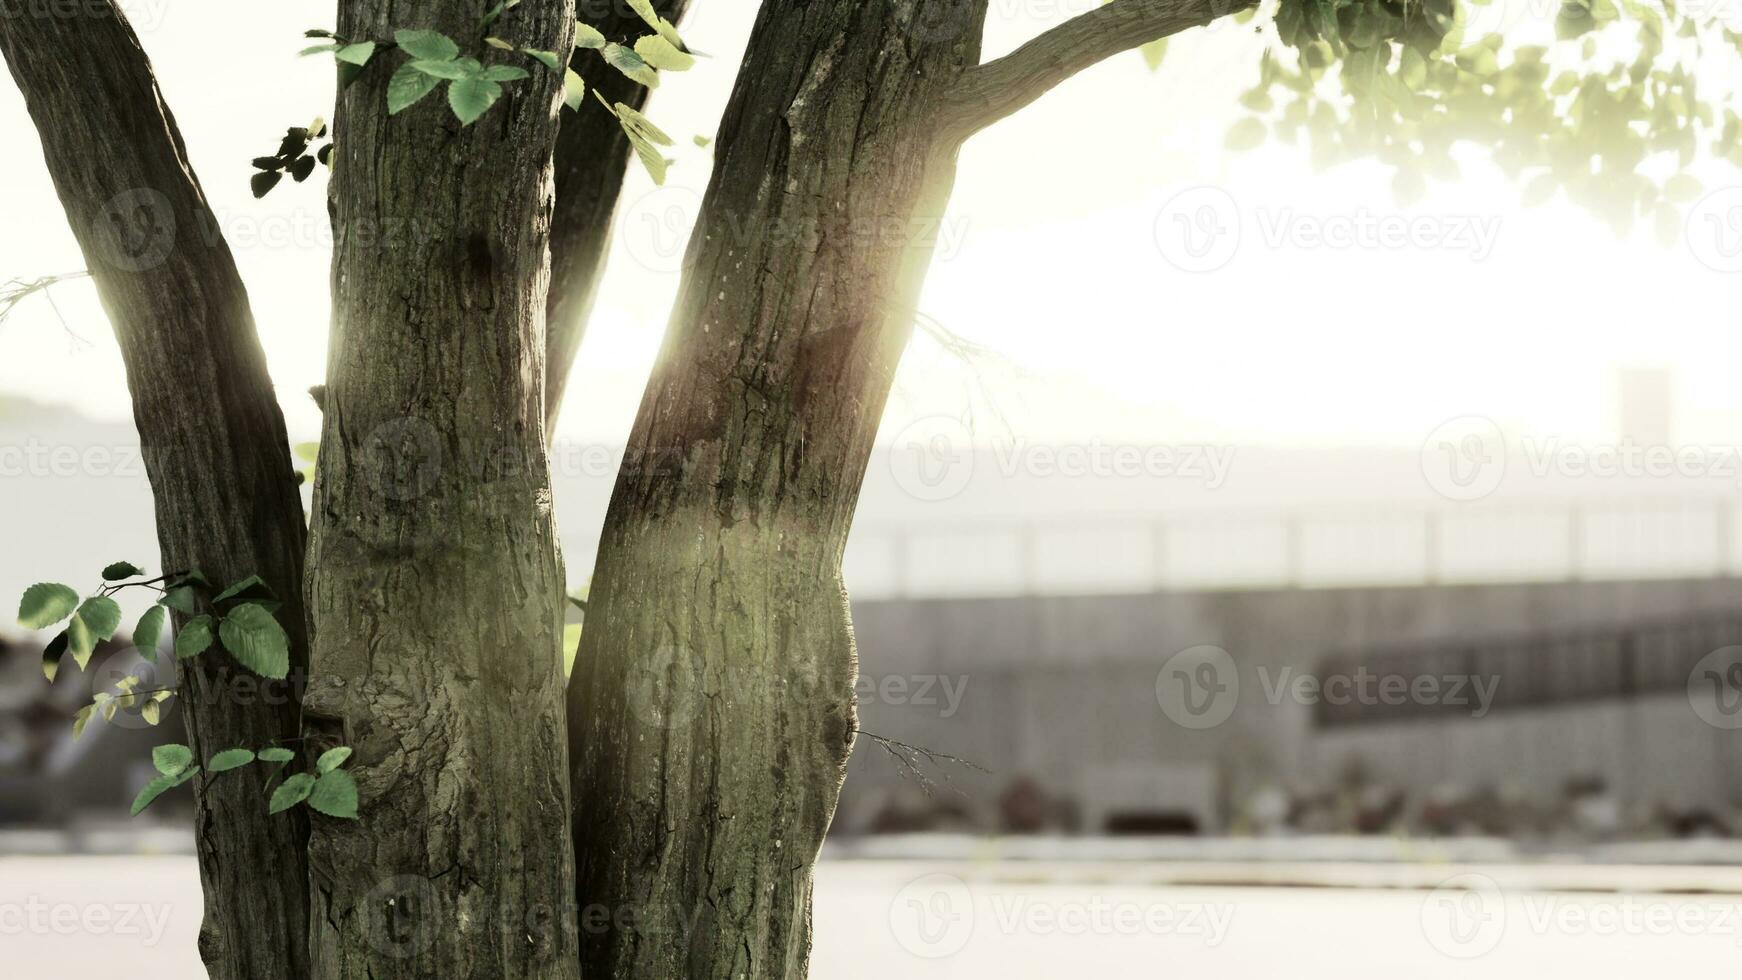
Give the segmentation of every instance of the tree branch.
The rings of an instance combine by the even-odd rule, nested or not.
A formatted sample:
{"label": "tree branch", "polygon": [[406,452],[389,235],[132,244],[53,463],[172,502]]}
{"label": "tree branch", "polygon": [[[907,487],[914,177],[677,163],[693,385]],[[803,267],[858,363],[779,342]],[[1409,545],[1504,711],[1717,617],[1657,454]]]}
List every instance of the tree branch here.
{"label": "tree branch", "polygon": [[1107,5],[1078,16],[1040,35],[1010,54],[967,71],[942,110],[946,128],[963,139],[1021,110],[1073,75],[1112,56],[1198,26],[1254,5],[1257,0],[1115,0]]}
{"label": "tree branch", "polygon": [[[278,618],[292,640],[292,682],[241,697],[242,668],[232,657],[210,654],[180,664],[181,708],[190,746],[199,759],[226,747],[267,745],[302,733],[298,678],[307,674],[307,630],[302,604],[306,530],[286,433],[241,276],[216,224],[144,50],[115,0],[28,11],[9,8],[0,13],[0,49],[38,132],[47,169],[117,338],[153,497],[162,568],[198,568],[222,583],[258,573],[284,600]],[[288,812],[268,819],[258,799],[259,775],[195,784],[195,842],[205,899],[199,946],[210,980],[299,980],[310,976],[307,815]],[[0,303],[47,289],[51,279],[0,286]]]}
{"label": "tree branch", "polygon": [[[580,110],[564,113],[554,155],[555,201],[551,225],[551,274],[547,302],[547,375],[545,394],[547,435],[553,433],[568,381],[596,298],[610,244],[613,221],[631,154],[631,145],[617,122],[605,115],[592,98]],[[650,96],[648,89],[605,64],[596,51],[577,49],[571,61],[591,92],[640,110]],[[588,22],[614,41],[628,41],[649,31],[641,17],[623,3],[605,3],[606,16]],[[654,11],[674,23],[681,22],[690,0],[654,0]]]}

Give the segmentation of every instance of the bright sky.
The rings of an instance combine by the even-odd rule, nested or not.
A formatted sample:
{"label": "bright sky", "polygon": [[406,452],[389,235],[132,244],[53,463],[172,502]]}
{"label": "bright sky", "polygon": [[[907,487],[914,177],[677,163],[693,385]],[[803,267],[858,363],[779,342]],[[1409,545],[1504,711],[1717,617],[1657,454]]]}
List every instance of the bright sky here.
{"label": "bright sky", "polygon": [[[1423,202],[1400,209],[1378,167],[1356,165],[1318,174],[1285,145],[1234,156],[1222,150],[1222,133],[1241,115],[1234,98],[1255,78],[1259,40],[1248,30],[1229,26],[1176,40],[1156,75],[1133,53],[1091,70],[970,144],[921,308],[956,333],[998,351],[1008,363],[970,371],[922,338],[908,355],[884,432],[914,417],[995,406],[1024,437],[1291,445],[1382,445],[1413,449],[1447,417],[1483,413],[1518,431],[1594,440],[1613,438],[1613,374],[1623,366],[1672,367],[1678,387],[1678,439],[1717,442],[1742,435],[1742,388],[1731,377],[1742,352],[1736,304],[1739,263],[1699,238],[1662,249],[1645,231],[1626,241],[1567,203],[1521,210],[1517,189],[1472,154],[1462,182],[1434,186]],[[296,58],[303,29],[331,24],[296,5],[209,0],[130,0],[129,7],[244,273],[294,437],[313,438],[319,421],[303,390],[322,379],[328,318],[324,173],[255,202],[247,191],[248,159],[274,148],[284,128],[330,112],[331,62]],[[750,0],[698,3],[685,37],[714,56],[688,75],[668,76],[650,114],[679,140],[681,160],[664,190],[633,171],[602,296],[561,423],[564,438],[615,441],[624,438],[676,290],[680,232],[692,219],[710,162],[688,137],[713,135],[755,12]],[[33,299],[0,330],[0,392],[73,405],[99,417],[124,418],[128,405],[119,357],[89,285],[73,284],[54,293],[75,342],[46,303]],[[81,269],[19,96],[0,83],[0,127],[13,138],[0,164],[0,279]],[[1100,0],[994,0],[988,53],[999,54]],[[1330,247],[1313,237],[1351,230],[1373,238]],[[1710,209],[1742,205],[1742,188],[1725,188]],[[1188,229],[1223,230],[1205,251]],[[1709,191],[1739,182],[1733,170],[1717,170]]]}

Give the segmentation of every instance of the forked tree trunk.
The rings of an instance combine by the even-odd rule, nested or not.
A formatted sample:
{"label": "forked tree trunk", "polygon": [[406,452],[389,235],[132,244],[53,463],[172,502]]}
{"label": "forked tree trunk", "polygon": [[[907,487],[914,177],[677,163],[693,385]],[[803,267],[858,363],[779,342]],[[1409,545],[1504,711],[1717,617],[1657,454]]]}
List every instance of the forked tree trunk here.
{"label": "forked tree trunk", "polygon": [[[562,574],[554,534],[543,428],[547,246],[560,76],[539,68],[470,127],[459,127],[440,92],[395,117],[385,111],[385,86],[405,55],[385,50],[339,100],[331,197],[335,230],[334,319],[310,569],[314,672],[307,698],[311,729],[353,746],[362,808],[358,822],[312,818],[313,976],[323,978],[573,978],[578,974],[570,905],[572,878],[562,712]],[[513,63],[482,45],[478,5],[429,0],[354,0],[341,5],[337,31],[347,38],[390,39],[395,29],[434,29],[453,37],[471,56]],[[490,31],[520,47],[566,52],[572,43],[572,1],[528,0],[506,13]]]}
{"label": "forked tree trunk", "polygon": [[[630,143],[616,121],[590,97],[579,111],[564,116],[555,151],[556,200],[551,229],[551,285],[547,302],[549,349],[546,392],[547,431],[553,430],[574,360],[583,340],[610,244],[613,221],[631,154]],[[595,51],[577,50],[572,63],[591,91],[608,101],[642,109],[648,97],[648,89],[606,64]],[[629,42],[650,32],[650,27],[621,0],[581,0],[576,16],[612,40]],[[669,21],[679,24],[690,0],[655,0],[653,8]]]}
{"label": "forked tree trunk", "polygon": [[588,978],[798,978],[808,971],[813,864],[832,816],[857,728],[853,690],[857,659],[839,564],[871,446],[901,352],[910,334],[915,300],[954,173],[955,141],[933,138],[938,98],[961,70],[978,62],[979,17],[951,2],[962,30],[939,30],[932,11],[887,0],[764,3],[720,132],[716,170],[686,260],[685,280],[609,511],[569,699],[583,972]]}
{"label": "forked tree trunk", "polygon": [[[242,282],[188,162],[181,137],[133,31],[111,3],[77,3],[33,16],[21,9],[0,16],[0,45],[39,132],[50,174],[110,319],[121,350],[155,505],[162,562],[167,570],[201,569],[213,582],[228,583],[258,573],[285,602],[278,614],[291,639],[292,678],[303,673],[308,653],[300,588],[306,531],[287,439]],[[217,779],[195,778],[196,846],[206,904],[198,944],[210,976],[219,980],[300,980],[308,975],[306,821],[301,812],[267,816],[261,767],[247,767]],[[200,761],[227,747],[261,748],[300,735],[300,705],[292,682],[257,682],[226,655],[215,651],[183,664],[179,698],[190,745]]]}

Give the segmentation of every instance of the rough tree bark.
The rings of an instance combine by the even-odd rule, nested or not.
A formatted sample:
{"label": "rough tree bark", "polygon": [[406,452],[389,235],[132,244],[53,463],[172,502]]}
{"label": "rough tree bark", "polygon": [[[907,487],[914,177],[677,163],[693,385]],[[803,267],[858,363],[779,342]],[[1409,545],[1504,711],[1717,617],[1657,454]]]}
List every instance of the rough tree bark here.
{"label": "rough tree bark", "polygon": [[861,482],[950,192],[960,142],[1095,60],[1211,19],[1217,12],[1200,0],[1119,0],[1051,31],[1004,60],[978,64],[987,0],[816,0],[763,5],[717,140],[717,166],[687,255],[684,281],[609,509],[569,702],[583,973],[590,977],[801,978],[808,970],[812,873],[856,735],[856,655],[840,564]]}
{"label": "rough tree bark", "polygon": [[[309,602],[314,624],[313,670],[306,701],[311,729],[353,745],[361,802],[359,822],[314,819],[310,855],[314,899],[312,976],[326,978],[574,978],[577,974],[572,915],[572,851],[563,821],[568,807],[562,708],[562,572],[555,542],[543,428],[547,254],[560,77],[543,70],[518,83],[478,123],[461,128],[438,94],[394,117],[385,112],[386,82],[404,56],[388,51],[343,94],[337,110],[331,196],[336,246],[333,276],[334,316],[310,564]],[[345,37],[386,39],[397,29],[434,29],[456,39],[475,58],[504,60],[482,44],[478,6],[429,0],[356,0],[341,5],[337,31]],[[572,44],[572,0],[526,0],[495,23],[491,32],[521,47],[565,52]]]}
{"label": "rough tree bark", "polygon": [[857,664],[839,562],[883,402],[908,331],[897,310],[911,310],[930,243],[910,225],[891,231],[883,219],[940,216],[955,152],[931,146],[926,121],[950,80],[977,57],[977,35],[942,44],[916,39],[890,2],[765,3],[720,130],[715,173],[686,260],[685,279],[607,517],[569,705],[584,973],[591,977],[804,977],[808,965],[812,866],[830,821],[857,728],[853,693]]}
{"label": "rough tree bark", "polygon": [[[551,285],[547,302],[549,348],[546,393],[547,432],[554,428],[573,363],[584,336],[609,247],[613,218],[632,151],[629,142],[617,122],[592,98],[577,112],[564,117],[555,151],[556,200],[551,233]],[[604,63],[594,51],[577,50],[571,64],[593,91],[608,101],[642,109],[650,91]],[[580,0],[576,16],[614,41],[631,41],[649,32],[646,23],[620,0]],[[654,10],[671,22],[679,24],[690,0],[655,0]]]}
{"label": "rough tree bark", "polygon": [[[0,17],[0,45],[41,137],[48,168],[114,329],[124,359],[135,419],[154,496],[162,562],[167,570],[201,569],[213,582],[227,583],[258,573],[285,602],[278,615],[291,639],[292,678],[307,668],[307,638],[301,601],[304,519],[286,435],[243,284],[187,159],[181,137],[132,28],[111,3],[47,6],[36,16],[21,8]],[[265,811],[262,767],[249,767],[213,780],[195,777],[196,845],[206,903],[199,946],[211,977],[223,980],[307,977],[307,821],[300,811],[269,818]],[[182,664],[180,695],[190,746],[201,761],[223,748],[264,746],[300,735],[300,705],[294,682],[261,682],[223,654],[213,652]]]}

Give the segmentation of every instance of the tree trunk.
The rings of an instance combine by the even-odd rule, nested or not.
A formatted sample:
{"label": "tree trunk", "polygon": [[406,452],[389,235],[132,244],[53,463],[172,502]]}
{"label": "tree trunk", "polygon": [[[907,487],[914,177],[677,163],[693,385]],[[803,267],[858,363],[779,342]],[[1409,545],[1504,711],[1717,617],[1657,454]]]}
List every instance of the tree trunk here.
{"label": "tree trunk", "polygon": [[[938,100],[962,70],[977,63],[984,0],[911,4],[877,0],[763,4],[719,137],[717,166],[687,258],[685,280],[609,509],[569,702],[583,973],[589,977],[799,978],[808,970],[812,868],[832,815],[857,728],[853,691],[856,657],[840,563],[859,489],[953,176],[956,144],[933,133]],[[936,22],[943,7],[959,29]]]}
{"label": "tree trunk", "polygon": [[[334,318],[310,567],[314,672],[307,698],[311,728],[353,746],[362,809],[356,823],[314,816],[310,855],[315,899],[312,976],[323,978],[575,978],[576,968],[562,714],[563,577],[554,532],[543,426],[547,249],[560,76],[539,68],[471,126],[460,127],[439,92],[396,116],[386,113],[385,87],[405,55],[384,50],[339,100],[331,196],[335,229]],[[395,29],[434,29],[454,38],[474,58],[525,66],[483,46],[478,6],[427,0],[358,0],[341,5],[337,32],[349,38],[389,39]],[[572,45],[572,1],[527,0],[497,20],[490,33],[527,48],[566,52]]]}
{"label": "tree trunk", "polygon": [[[257,573],[285,603],[278,615],[291,639],[292,678],[306,669],[308,643],[300,594],[306,531],[287,439],[241,279],[187,161],[181,137],[133,31],[119,12],[106,2],[75,4],[52,16],[0,15],[0,45],[41,137],[47,165],[119,341],[154,499],[162,560],[167,571],[199,569],[220,586]],[[223,980],[298,980],[308,975],[306,821],[300,812],[267,816],[262,767],[248,767],[217,779],[195,778],[196,843],[205,901],[199,948],[211,977]],[[259,682],[226,655],[212,652],[183,664],[180,697],[190,746],[201,761],[222,749],[263,747],[300,736],[300,705],[294,682]]]}
{"label": "tree trunk", "polygon": [[[584,336],[608,252],[613,221],[631,153],[630,143],[616,120],[590,97],[579,111],[564,117],[555,149],[556,200],[551,231],[551,285],[547,302],[549,346],[546,398],[547,432],[553,430],[571,369]],[[572,66],[585,80],[589,90],[610,102],[643,108],[649,90],[604,63],[596,51],[576,50]],[[579,5],[578,18],[601,31],[608,39],[631,42],[651,29],[620,0],[585,0]],[[672,23],[680,23],[690,0],[655,0],[653,9]]]}

